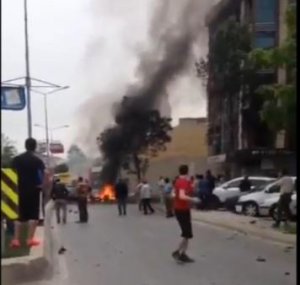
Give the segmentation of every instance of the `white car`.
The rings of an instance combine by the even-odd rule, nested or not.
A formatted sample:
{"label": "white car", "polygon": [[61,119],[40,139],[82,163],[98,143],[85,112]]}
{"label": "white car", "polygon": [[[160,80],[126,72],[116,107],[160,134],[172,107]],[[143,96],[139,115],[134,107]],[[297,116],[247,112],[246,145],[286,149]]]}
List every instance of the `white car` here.
{"label": "white car", "polygon": [[[222,184],[218,186],[214,189],[213,194],[218,202],[218,203],[223,204],[228,200],[233,198],[237,198],[244,194],[246,194],[241,192],[239,186],[244,177],[239,177],[234,179],[233,179]],[[252,176],[247,177],[250,181],[252,186],[252,190],[254,191],[258,188],[261,187],[266,184],[275,180],[276,179],[268,177]]]}
{"label": "white car", "polygon": [[[279,200],[280,192],[280,188],[277,184],[276,186],[276,181],[270,183],[264,187],[261,188],[261,190],[256,192],[245,195],[240,197],[236,205],[235,206],[235,211],[238,213],[242,213],[248,216],[257,216],[261,215],[260,210],[260,206],[263,205],[266,200],[272,198]],[[295,183],[296,178],[297,177],[292,177],[292,178]]]}
{"label": "white car", "polygon": [[[264,203],[259,206],[259,213],[263,216],[270,216],[275,220],[276,220],[278,208],[278,205],[279,197],[273,197],[264,201]],[[296,217],[297,215],[297,195],[298,194],[294,193],[291,198],[290,209],[292,217]]]}

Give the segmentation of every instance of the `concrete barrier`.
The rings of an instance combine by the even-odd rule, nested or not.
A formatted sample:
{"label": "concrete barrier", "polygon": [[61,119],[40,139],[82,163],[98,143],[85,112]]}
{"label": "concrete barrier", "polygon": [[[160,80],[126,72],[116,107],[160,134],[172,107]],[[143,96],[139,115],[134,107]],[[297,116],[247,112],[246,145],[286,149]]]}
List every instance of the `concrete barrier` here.
{"label": "concrete barrier", "polygon": [[37,238],[43,240],[43,246],[36,247],[31,249],[29,255],[23,257],[3,259],[1,261],[1,283],[4,285],[9,285],[22,283],[29,282],[46,278],[50,277],[52,275],[53,245],[53,237],[51,231],[51,222],[53,214],[53,202],[49,201],[46,206],[45,211],[45,218],[43,227],[38,227],[36,234]]}

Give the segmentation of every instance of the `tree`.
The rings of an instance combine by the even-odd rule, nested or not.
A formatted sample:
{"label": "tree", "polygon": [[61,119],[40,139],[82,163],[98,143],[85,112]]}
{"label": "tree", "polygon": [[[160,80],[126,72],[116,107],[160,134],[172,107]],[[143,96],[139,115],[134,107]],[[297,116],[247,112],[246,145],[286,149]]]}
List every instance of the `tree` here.
{"label": "tree", "polygon": [[258,91],[265,99],[265,103],[261,111],[261,118],[267,123],[270,128],[276,132],[283,130],[286,132],[288,138],[287,143],[288,147],[295,150],[296,144],[296,99],[297,101],[296,88],[297,60],[296,43],[296,5],[290,5],[286,13],[287,36],[283,43],[279,46],[268,50],[258,49],[253,50],[249,57],[258,68],[271,68],[275,70],[282,69],[286,71],[286,82],[277,83],[269,85],[262,85]]}
{"label": "tree", "polygon": [[242,92],[242,103],[244,136],[247,136],[247,141],[253,141],[249,144],[258,145],[268,144],[260,141],[262,136],[258,136],[259,131],[263,126],[259,117],[259,110],[262,103],[255,93],[259,80],[256,67],[249,58],[249,54],[252,48],[250,31],[248,26],[231,19],[222,24],[220,28],[215,31],[215,35],[211,37],[210,48],[209,53],[207,58],[202,58],[196,63],[196,67],[198,75],[207,86],[209,96],[209,100],[213,100],[214,95],[221,99],[221,104],[219,107],[225,119],[222,119],[222,124],[210,127],[208,131],[208,141],[211,145],[215,139],[214,134],[218,128],[219,134],[223,128],[227,130],[224,133],[224,141],[228,143],[223,145],[223,151],[228,151],[237,146],[237,137],[236,135],[238,126],[237,113],[237,108],[241,90]]}
{"label": "tree", "polygon": [[17,155],[17,150],[14,144],[8,137],[3,134],[1,134],[1,167],[9,167],[11,164],[12,159]]}
{"label": "tree", "polygon": [[166,148],[165,144],[172,140],[168,133],[172,130],[170,118],[161,117],[159,112],[155,110],[139,112],[139,120],[136,120],[136,116],[123,118],[118,117],[117,120],[126,120],[126,127],[122,128],[114,127],[106,129],[99,137],[99,144],[100,150],[104,155],[104,161],[109,159],[112,167],[107,171],[115,172],[120,170],[119,167],[122,167],[131,173],[135,173],[139,181],[145,174],[149,165],[149,158],[157,155],[160,151],[164,151]]}

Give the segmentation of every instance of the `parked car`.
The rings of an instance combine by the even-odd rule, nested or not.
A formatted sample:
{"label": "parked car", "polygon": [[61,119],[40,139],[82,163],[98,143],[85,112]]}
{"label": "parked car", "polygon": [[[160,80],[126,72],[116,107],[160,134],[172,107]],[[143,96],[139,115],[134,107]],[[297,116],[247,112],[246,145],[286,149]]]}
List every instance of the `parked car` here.
{"label": "parked car", "polygon": [[[251,216],[257,216],[261,215],[260,210],[260,206],[263,205],[266,200],[272,198],[279,200],[280,192],[280,188],[277,184],[276,186],[276,181],[274,181],[260,188],[260,191],[259,191],[245,195],[240,197],[235,207],[236,212],[239,213],[243,213],[244,215]],[[295,183],[296,178],[297,177],[292,177],[292,178]]]}
{"label": "parked car", "polygon": [[[278,205],[279,197],[271,197],[273,198],[269,198],[262,203],[259,207],[259,211],[260,215],[265,216],[270,216],[275,220],[277,219],[278,209]],[[297,195],[295,192],[292,196],[291,202],[290,205],[290,209],[292,216],[292,218],[296,218],[297,216]]]}
{"label": "parked car", "polygon": [[[213,192],[213,196],[214,204],[219,206],[223,205],[230,204],[234,205],[238,200],[239,197],[243,195],[248,194],[248,192],[241,192],[239,186],[244,177],[239,177],[234,179],[233,179],[222,184],[216,187]],[[261,187],[275,180],[274,178],[266,177],[254,176],[250,176],[248,177],[252,185],[251,190],[251,192],[256,191]]]}

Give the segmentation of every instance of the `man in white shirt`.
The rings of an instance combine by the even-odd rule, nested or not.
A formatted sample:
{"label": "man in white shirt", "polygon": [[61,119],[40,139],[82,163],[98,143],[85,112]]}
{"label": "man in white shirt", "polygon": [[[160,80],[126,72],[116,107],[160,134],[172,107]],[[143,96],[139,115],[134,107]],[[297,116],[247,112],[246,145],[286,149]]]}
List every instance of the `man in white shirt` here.
{"label": "man in white shirt", "polygon": [[291,217],[290,208],[291,197],[295,187],[292,177],[288,176],[287,170],[283,170],[280,175],[281,177],[276,183],[280,188],[280,196],[278,204],[278,213],[276,222],[273,225],[274,229],[279,227],[282,220],[283,211],[285,214],[286,218],[285,222],[287,226],[287,224]]}
{"label": "man in white shirt", "polygon": [[149,210],[151,215],[152,214],[154,213],[154,210],[151,205],[151,188],[147,181],[145,180],[144,180],[140,189],[140,195],[142,203],[144,214],[145,215],[149,214],[148,213],[148,209]]}
{"label": "man in white shirt", "polygon": [[165,182],[163,177],[160,177],[158,183],[158,188],[160,197],[160,201],[161,203],[163,202],[163,198],[164,190]]}

